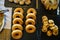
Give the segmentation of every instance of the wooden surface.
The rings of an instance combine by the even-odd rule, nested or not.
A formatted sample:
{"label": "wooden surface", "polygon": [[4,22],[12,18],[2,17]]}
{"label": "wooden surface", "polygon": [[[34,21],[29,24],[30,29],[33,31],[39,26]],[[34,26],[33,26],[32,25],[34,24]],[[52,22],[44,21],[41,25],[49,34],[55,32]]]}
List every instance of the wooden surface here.
{"label": "wooden surface", "polygon": [[8,29],[4,29],[0,34],[0,40],[10,40],[10,30]]}

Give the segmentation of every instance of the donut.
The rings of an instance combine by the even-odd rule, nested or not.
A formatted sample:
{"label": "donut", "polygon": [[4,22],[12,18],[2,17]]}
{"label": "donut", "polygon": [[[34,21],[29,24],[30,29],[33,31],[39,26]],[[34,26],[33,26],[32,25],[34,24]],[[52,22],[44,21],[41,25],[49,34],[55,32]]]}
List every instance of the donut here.
{"label": "donut", "polygon": [[52,36],[52,31],[48,30],[50,31],[47,31],[47,36]]}
{"label": "donut", "polygon": [[35,20],[31,19],[27,19],[25,23],[26,25],[30,24],[35,25]]}
{"label": "donut", "polygon": [[53,35],[57,36],[58,34],[58,27],[56,25],[55,28],[53,30]]}
{"label": "donut", "polygon": [[14,3],[19,3],[19,0],[14,0]]}
{"label": "donut", "polygon": [[25,28],[26,32],[29,33],[34,33],[36,31],[36,27],[33,25],[27,25]]}
{"label": "donut", "polygon": [[49,24],[53,24],[55,22],[53,20],[49,20]]}
{"label": "donut", "polygon": [[42,20],[47,19],[48,19],[47,16],[42,16]]}
{"label": "donut", "polygon": [[25,4],[27,5],[31,4],[31,1],[29,0],[25,0]]}
{"label": "donut", "polygon": [[47,32],[47,30],[48,30],[46,26],[43,25],[42,30],[42,32]]}
{"label": "donut", "polygon": [[48,26],[49,25],[48,21],[44,21],[46,22],[43,22],[43,26],[44,25]]}
{"label": "donut", "polygon": [[10,2],[14,2],[14,0],[9,0]]}
{"label": "donut", "polygon": [[36,11],[34,8],[30,8],[27,10],[27,14],[32,13],[33,13],[35,16],[37,12]]}
{"label": "donut", "polygon": [[13,11],[15,12],[19,12],[23,14],[24,12],[22,8],[17,8]]}
{"label": "donut", "polygon": [[13,24],[21,24],[22,25],[23,24],[23,20],[20,18],[16,18],[13,20]]}
{"label": "donut", "polygon": [[18,18],[24,19],[22,18],[25,16],[22,16],[24,15],[18,12],[15,12],[13,15],[13,19]]}
{"label": "donut", "polygon": [[32,14],[27,14],[26,19],[30,19],[29,18],[36,20],[36,15]]}
{"label": "donut", "polygon": [[21,39],[22,38],[22,34],[23,35],[21,30],[15,30],[13,31],[12,32],[12,38],[17,39]]}
{"label": "donut", "polygon": [[42,4],[46,7],[46,9],[50,10],[53,9],[53,10],[57,9],[58,5],[58,1],[57,3],[58,0],[41,0]]}
{"label": "donut", "polygon": [[24,5],[24,0],[20,0],[19,3],[20,5]]}
{"label": "donut", "polygon": [[18,24],[14,24],[12,27],[12,31],[17,30],[21,30],[22,32],[23,28],[22,25]]}

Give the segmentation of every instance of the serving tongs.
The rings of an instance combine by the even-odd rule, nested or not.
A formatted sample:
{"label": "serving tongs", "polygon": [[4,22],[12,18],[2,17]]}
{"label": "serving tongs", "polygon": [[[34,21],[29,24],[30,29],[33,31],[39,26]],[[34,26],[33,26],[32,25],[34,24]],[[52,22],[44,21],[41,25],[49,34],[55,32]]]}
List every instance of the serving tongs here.
{"label": "serving tongs", "polygon": [[5,14],[3,13],[10,11],[8,9],[6,10],[0,10],[0,31],[1,33],[4,27],[5,23],[6,20],[5,19]]}

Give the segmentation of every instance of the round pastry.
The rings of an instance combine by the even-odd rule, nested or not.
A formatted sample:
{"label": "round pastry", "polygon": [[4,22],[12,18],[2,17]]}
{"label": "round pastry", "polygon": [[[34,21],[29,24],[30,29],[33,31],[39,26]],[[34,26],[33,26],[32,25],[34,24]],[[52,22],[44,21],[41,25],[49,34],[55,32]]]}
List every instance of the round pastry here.
{"label": "round pastry", "polygon": [[47,16],[43,16],[42,19],[42,20],[47,19],[48,19]]}
{"label": "round pastry", "polygon": [[55,22],[53,20],[49,20],[49,24],[53,24]]}
{"label": "round pastry", "polygon": [[42,27],[42,32],[47,32],[47,27],[45,26]]}
{"label": "round pastry", "polygon": [[44,5],[46,8],[47,9],[51,10],[52,8],[53,10],[57,9],[58,5],[58,1],[57,3],[58,0],[41,0],[41,1]]}
{"label": "round pastry", "polygon": [[14,3],[19,3],[19,0],[14,0]]}
{"label": "round pastry", "polygon": [[48,18],[47,20],[46,18],[41,21],[43,22],[48,22]]}
{"label": "round pastry", "polygon": [[9,0],[10,2],[14,2],[14,0]]}
{"label": "round pastry", "polygon": [[22,31],[20,30],[16,30],[12,31],[12,37],[15,39],[21,39],[22,37]]}
{"label": "round pastry", "polygon": [[25,29],[27,33],[34,33],[36,31],[36,27],[33,25],[27,25]]}
{"label": "round pastry", "polygon": [[29,0],[25,0],[25,4],[27,5],[31,4],[31,1]]}
{"label": "round pastry", "polygon": [[33,14],[28,14],[26,17],[26,19],[30,19],[29,18],[36,20],[36,16]]}
{"label": "round pastry", "polygon": [[48,26],[49,25],[48,21],[46,21],[42,23],[44,24],[42,25]]}
{"label": "round pastry", "polygon": [[20,5],[24,5],[24,0],[20,0],[19,3]]}
{"label": "round pastry", "polygon": [[35,20],[31,19],[27,19],[25,23],[26,25],[30,24],[35,25]]}
{"label": "round pastry", "polygon": [[18,24],[14,24],[12,27],[12,31],[17,30],[21,30],[22,32],[23,28],[22,25]]}
{"label": "round pastry", "polygon": [[13,11],[15,12],[19,12],[23,14],[24,12],[22,8],[17,8]]}
{"label": "round pastry", "polygon": [[52,36],[52,31],[48,30],[50,31],[47,31],[47,36]]}
{"label": "round pastry", "polygon": [[27,14],[32,13],[35,15],[36,15],[36,10],[33,8],[29,8],[27,12]]}
{"label": "round pastry", "polygon": [[24,15],[18,12],[15,12],[13,15],[14,20],[15,18],[19,18],[23,19],[24,16],[22,16]]}
{"label": "round pastry", "polygon": [[58,28],[55,24],[55,28],[53,30],[53,35],[57,36],[58,34]]}
{"label": "round pastry", "polygon": [[13,24],[21,24],[22,25],[23,24],[23,20],[20,18],[16,18],[13,20]]}

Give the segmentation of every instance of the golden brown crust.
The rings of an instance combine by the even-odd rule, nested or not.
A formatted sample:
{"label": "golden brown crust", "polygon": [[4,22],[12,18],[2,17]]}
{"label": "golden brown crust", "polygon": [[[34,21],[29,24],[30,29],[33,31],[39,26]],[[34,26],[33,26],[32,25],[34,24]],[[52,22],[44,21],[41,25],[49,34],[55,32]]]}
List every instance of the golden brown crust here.
{"label": "golden brown crust", "polygon": [[25,0],[25,4],[27,5],[31,4],[31,0]]}
{"label": "golden brown crust", "polygon": [[23,24],[23,20],[20,18],[16,18],[13,20],[13,24],[18,24],[22,25]]}
{"label": "golden brown crust", "polygon": [[36,27],[33,25],[27,25],[25,29],[27,33],[34,33],[36,31]]}
{"label": "golden brown crust", "polygon": [[50,10],[53,9],[53,10],[57,9],[58,5],[58,1],[57,3],[58,0],[41,0],[41,1],[44,5],[46,8],[46,9]]}
{"label": "golden brown crust", "polygon": [[16,12],[20,12],[22,15],[24,12],[22,8],[17,8],[13,11]]}
{"label": "golden brown crust", "polygon": [[31,14],[27,14],[26,19],[31,19],[29,18],[36,20],[36,15],[29,13]]}
{"label": "golden brown crust", "polygon": [[35,25],[35,20],[31,19],[27,19],[25,23],[26,25],[30,24]]}
{"label": "golden brown crust", "polygon": [[24,19],[22,18],[25,16],[22,16],[24,15],[18,12],[15,12],[13,15],[13,19],[18,18]]}
{"label": "golden brown crust", "polygon": [[50,30],[48,31],[47,32],[47,36],[52,36],[52,32]]}
{"label": "golden brown crust", "polygon": [[23,34],[21,30],[15,30],[13,31],[12,32],[12,37],[15,39],[21,39]]}
{"label": "golden brown crust", "polygon": [[12,27],[12,31],[17,30],[21,30],[22,32],[23,28],[22,25],[18,24],[14,24]]}
{"label": "golden brown crust", "polygon": [[27,14],[32,13],[33,13],[35,16],[37,12],[36,11],[34,8],[30,8],[27,10]]}

